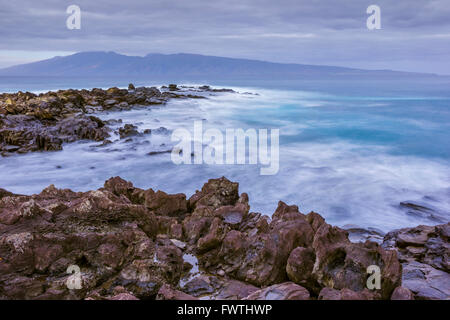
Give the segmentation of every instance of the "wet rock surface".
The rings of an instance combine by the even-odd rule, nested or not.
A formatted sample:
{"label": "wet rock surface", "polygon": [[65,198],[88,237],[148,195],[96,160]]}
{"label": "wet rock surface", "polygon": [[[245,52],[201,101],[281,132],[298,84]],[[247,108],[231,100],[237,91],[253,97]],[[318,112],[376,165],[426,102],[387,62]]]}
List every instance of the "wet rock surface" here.
{"label": "wet rock surface", "polygon": [[290,282],[285,283],[277,284],[257,291],[248,296],[245,300],[308,300],[310,297],[308,290],[294,283]]}
{"label": "wet rock surface", "polygon": [[[319,299],[338,300],[383,299],[403,300],[412,299],[448,299],[448,225],[397,230],[386,235],[383,245],[368,241],[356,243],[350,241],[347,231],[330,225],[317,213],[302,214],[298,207],[281,202],[271,217],[250,211],[248,194],[239,193],[238,184],[223,178],[211,179],[188,200],[184,194],[171,195],[164,192],[137,188],[129,181],[116,177],[110,179],[98,190],[86,192],[75,192],[51,186],[32,196],[16,195],[0,188],[0,299],[78,299],[101,300],[166,299],[242,299],[275,300],[294,299],[298,300]],[[367,268],[373,265],[379,266],[381,274],[380,289],[369,290],[366,285],[368,277]]]}
{"label": "wet rock surface", "polygon": [[[110,135],[109,122],[104,122],[94,115],[106,111],[121,111],[139,107],[155,105],[164,105],[171,99],[185,99],[206,98],[205,93],[224,92],[233,92],[225,89],[212,89],[206,86],[197,88],[185,87],[162,87],[161,90],[155,87],[135,87],[130,83],[128,90],[115,87],[106,90],[95,88],[91,90],[63,90],[38,94],[28,92],[8,93],[0,94],[0,156],[6,156],[16,153],[25,153],[37,151],[55,151],[62,150],[63,144],[80,140],[105,141]],[[138,135],[137,128],[130,123],[119,130],[121,139]]]}
{"label": "wet rock surface", "polygon": [[383,244],[384,248],[394,248],[398,253],[399,259],[403,266],[403,286],[411,291],[417,299],[433,300],[438,299],[450,299],[450,263],[449,259],[450,247],[449,239],[450,237],[450,223],[434,226],[420,226],[413,228],[406,228],[392,231],[385,236]]}

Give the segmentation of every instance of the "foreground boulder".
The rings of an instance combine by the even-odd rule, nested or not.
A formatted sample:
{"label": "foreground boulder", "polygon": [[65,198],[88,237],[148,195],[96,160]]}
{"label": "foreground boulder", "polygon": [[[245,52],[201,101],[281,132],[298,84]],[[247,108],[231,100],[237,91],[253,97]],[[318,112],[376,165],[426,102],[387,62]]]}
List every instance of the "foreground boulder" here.
{"label": "foreground boulder", "polygon": [[[109,179],[98,191],[76,192],[51,186],[32,196],[19,195],[0,189],[0,299],[79,299],[102,300],[165,299],[243,299],[274,300],[297,299],[349,300],[388,299],[398,300],[417,299],[448,299],[448,287],[448,225],[396,231],[387,235],[383,247],[374,242],[354,243],[349,241],[347,231],[330,225],[317,213],[302,214],[296,206],[280,202],[272,217],[250,211],[248,195],[239,193],[238,184],[230,181],[224,177],[210,180],[188,200],[184,194],[169,195],[162,191],[146,190],[134,187],[131,182],[116,177]],[[380,271],[380,289],[367,288],[369,266],[377,266]]]}
{"label": "foreground boulder", "polygon": [[401,262],[416,261],[430,265],[434,268],[448,272],[450,271],[450,261],[449,257],[450,251],[450,223],[434,226],[420,226],[413,228],[407,228],[393,231],[387,234],[384,239],[383,246],[387,248],[395,248],[398,252]]}
{"label": "foreground boulder", "polygon": [[397,251],[401,262],[403,266],[403,276],[402,285],[413,293],[416,299],[433,300],[450,299],[450,269],[449,260],[450,246],[449,242],[450,234],[450,223],[434,226],[420,226],[413,228],[406,228],[393,231],[387,234],[384,239],[383,246]]}
{"label": "foreground boulder", "polygon": [[404,287],[397,287],[394,291],[391,297],[391,300],[414,300],[414,294],[408,289]]}

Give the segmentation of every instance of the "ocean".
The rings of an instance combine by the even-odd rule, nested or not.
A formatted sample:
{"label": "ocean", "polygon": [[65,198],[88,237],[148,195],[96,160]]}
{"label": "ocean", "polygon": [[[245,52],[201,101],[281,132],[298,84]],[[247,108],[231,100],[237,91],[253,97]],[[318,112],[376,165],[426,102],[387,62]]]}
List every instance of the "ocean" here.
{"label": "ocean", "polygon": [[[298,205],[301,212],[315,211],[324,216],[328,223],[340,226],[372,227],[384,231],[423,224],[433,225],[450,221],[450,81],[446,78],[431,79],[392,81],[348,80],[274,81],[170,81],[175,83],[189,85],[207,85],[234,89],[238,93],[220,93],[208,99],[173,100],[164,106],[143,107],[128,111],[103,113],[96,115],[103,119],[123,119],[116,128],[128,122],[137,125],[140,130],[164,127],[168,129],[125,142],[113,134],[111,140],[118,140],[105,147],[98,147],[98,142],[82,141],[64,145],[64,151],[35,153],[0,158],[0,187],[16,193],[27,194],[37,193],[50,184],[79,191],[98,189],[109,177],[118,176],[133,182],[136,187],[159,189],[169,193],[183,192],[189,197],[209,179],[223,176],[240,183],[240,192],[249,193],[251,211],[272,215],[279,200]],[[194,121],[201,121],[208,127],[223,130],[229,128],[280,129],[280,166],[278,174],[271,176],[261,176],[258,165],[174,165],[168,153],[148,155],[150,151],[163,151],[173,145],[170,132],[179,128],[193,129]],[[32,91],[37,92],[67,88],[126,87],[131,81],[136,85],[157,86],[168,84],[169,81],[140,79],[14,78],[0,77],[0,92]],[[412,203],[421,207],[404,206],[399,203]]]}

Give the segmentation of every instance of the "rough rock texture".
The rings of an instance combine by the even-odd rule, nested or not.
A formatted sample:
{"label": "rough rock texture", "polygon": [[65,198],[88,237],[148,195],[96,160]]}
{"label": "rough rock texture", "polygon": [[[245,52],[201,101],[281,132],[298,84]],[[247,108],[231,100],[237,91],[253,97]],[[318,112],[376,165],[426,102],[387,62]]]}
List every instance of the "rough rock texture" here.
{"label": "rough rock texture", "polygon": [[259,290],[253,293],[246,298],[246,300],[308,300],[310,297],[308,290],[294,283],[290,282],[287,282],[279,284],[273,285],[264,289]]}
{"label": "rough rock texture", "polygon": [[404,271],[401,285],[410,290],[414,293],[416,299],[421,300],[435,300],[450,299],[450,277],[449,273],[436,269],[427,264],[423,264],[415,261],[409,263],[405,263],[403,267]]}
{"label": "rough rock texture", "polygon": [[313,270],[316,258],[314,250],[311,248],[297,247],[291,252],[287,262],[286,270],[288,277],[290,280],[309,288],[316,293],[320,291],[320,287],[315,279],[312,275]]}
{"label": "rough rock texture", "polygon": [[230,280],[225,282],[225,283],[215,296],[216,299],[223,300],[239,300],[243,299],[247,297],[251,294],[259,290],[259,288],[252,285],[248,284],[235,280]]}
{"label": "rough rock texture", "polygon": [[408,289],[404,287],[397,287],[394,291],[391,297],[391,300],[414,300],[414,294]]}
{"label": "rough rock texture", "polygon": [[321,300],[373,300],[376,296],[367,289],[365,289],[359,292],[356,292],[350,289],[346,288],[340,290],[332,289],[334,288],[324,287],[320,292],[318,299]]}
{"label": "rough rock texture", "polygon": [[383,244],[385,248],[395,249],[398,253],[399,259],[403,265],[403,274],[402,285],[413,293],[416,299],[436,300],[437,299],[450,299],[450,263],[449,259],[450,247],[449,241],[450,235],[450,223],[434,226],[420,226],[413,228],[408,228],[392,231],[385,236]]}
{"label": "rough rock texture", "polygon": [[[176,94],[168,90],[162,91],[154,87],[143,87],[135,88],[131,83],[128,90],[114,87],[106,90],[99,89],[85,90],[63,90],[38,94],[28,92],[8,93],[0,94],[0,155],[5,156],[15,153],[24,153],[36,151],[54,151],[62,149],[62,144],[81,140],[105,141],[109,136],[110,130],[105,122],[90,114],[108,111],[130,110],[132,107],[164,104],[170,99],[193,98],[206,98],[202,95],[195,95],[187,93],[192,91],[199,92],[213,92],[210,88],[178,90]],[[138,134],[136,127],[128,124],[119,130],[120,137],[125,138]]]}
{"label": "rough rock texture", "polygon": [[395,247],[398,250],[399,258],[402,262],[415,261],[427,264],[437,269],[450,272],[450,262],[449,258],[450,250],[450,245],[449,241],[450,235],[450,223],[434,226],[420,226],[413,228],[408,228],[392,231],[385,236],[383,246],[387,248]]}
{"label": "rough rock texture", "polygon": [[123,127],[119,128],[119,133],[120,139],[129,138],[127,137],[139,135],[138,129],[137,126],[135,126],[131,124],[125,124]]}
{"label": "rough rock texture", "polygon": [[158,300],[198,300],[198,299],[183,292],[172,288],[168,284],[164,284],[160,289],[156,298]]}
{"label": "rough rock texture", "polygon": [[[327,299],[339,300],[370,299],[448,299],[448,261],[444,259],[448,245],[448,225],[422,228],[418,231],[402,230],[386,236],[385,248],[373,242],[357,243],[350,242],[346,231],[330,225],[317,213],[301,214],[297,207],[280,202],[272,218],[250,211],[247,193],[239,194],[238,185],[224,178],[210,180],[188,200],[184,194],[171,195],[160,191],[138,189],[118,176],[106,181],[103,188],[87,192],[75,192],[50,186],[39,194],[30,196],[16,195],[0,188],[0,299],[99,299],[108,300],[143,299]],[[378,265],[381,271],[381,290],[370,290],[365,286],[368,277],[367,266]],[[409,248],[414,244],[414,248],[426,248],[420,256]],[[406,264],[403,271],[396,252]],[[79,288],[72,285],[79,279]]]}
{"label": "rough rock texture", "polygon": [[384,299],[388,299],[395,288],[401,284],[401,278],[402,270],[395,251],[391,250],[387,251],[376,243],[367,241],[364,243],[351,243],[348,239],[348,233],[343,230],[324,223],[317,229],[312,246],[316,255],[316,260],[312,273],[322,287],[330,287],[336,289],[342,289],[347,288],[357,292],[364,290],[366,288],[367,274],[367,268],[373,264],[381,268],[381,289],[379,293]]}

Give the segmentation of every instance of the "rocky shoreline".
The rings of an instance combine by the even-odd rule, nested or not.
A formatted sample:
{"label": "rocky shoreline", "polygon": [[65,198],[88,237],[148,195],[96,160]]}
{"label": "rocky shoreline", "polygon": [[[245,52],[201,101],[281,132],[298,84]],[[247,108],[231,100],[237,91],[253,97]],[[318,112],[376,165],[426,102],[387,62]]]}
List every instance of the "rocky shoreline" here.
{"label": "rocky shoreline", "polygon": [[126,90],[115,87],[106,90],[95,88],[91,90],[75,90],[71,89],[37,94],[28,92],[8,93],[0,94],[0,156],[6,156],[18,153],[25,153],[37,151],[51,151],[62,150],[62,144],[80,140],[105,141],[110,135],[111,130],[107,123],[95,116],[98,112],[128,110],[141,106],[163,105],[172,99],[205,99],[206,95],[218,92],[234,92],[230,89],[214,89],[208,86],[194,87],[178,86],[173,84],[159,88],[153,87],[136,87],[131,83]]}
{"label": "rocky shoreline", "polygon": [[[210,180],[188,200],[184,194],[169,195],[162,191],[144,190],[134,187],[131,182],[115,177],[106,181],[103,188],[87,192],[75,192],[50,186],[37,195],[19,195],[0,189],[0,299],[89,299],[114,300],[137,299],[225,299],[274,300],[297,299],[302,300],[407,299],[450,299],[449,250],[450,224],[401,229],[382,235],[377,231],[351,227],[347,230],[329,225],[318,213],[301,214],[297,206],[279,202],[278,207],[271,217],[251,211],[247,194],[239,194],[238,185],[224,178]],[[20,153],[62,150],[63,144],[80,140],[100,141],[102,146],[109,144],[113,125],[121,120],[104,121],[95,116],[102,112],[128,110],[142,106],[163,105],[172,99],[203,99],[218,92],[234,92],[229,89],[213,89],[209,87],[135,87],[131,83],[127,89],[62,90],[40,94],[28,93],[0,94],[0,156],[7,156]],[[116,131],[121,140],[140,135],[164,132],[165,128],[141,132],[132,124],[126,124]],[[374,265],[381,269],[381,289],[367,289],[367,268]],[[69,289],[68,284],[76,276],[67,272],[74,266],[79,269],[80,288]],[[424,207],[406,203],[408,210],[424,211]],[[171,150],[153,150],[148,155],[163,153]]]}
{"label": "rocky shoreline", "polygon": [[[386,234],[381,245],[370,241],[354,243],[350,241],[348,231],[329,225],[318,213],[301,214],[296,206],[279,202],[278,207],[271,217],[250,211],[247,193],[239,193],[238,184],[223,178],[210,180],[188,200],[184,194],[167,194],[163,191],[145,190],[134,187],[131,183],[115,176],[104,183],[104,187],[94,191],[78,192],[49,186],[39,194],[29,196],[19,195],[0,189],[0,299],[96,299],[111,300],[146,299],[198,299],[297,300],[412,299],[450,299],[449,250],[450,223],[431,227],[427,226],[397,230]],[[366,285],[368,277],[367,268],[372,265],[379,266],[381,273],[381,289],[369,290]],[[76,275],[66,273],[71,265],[79,268],[80,289],[68,289],[67,282]]]}

